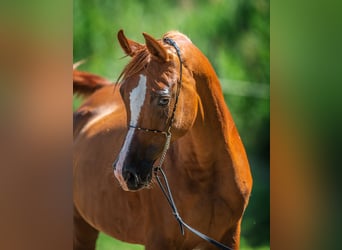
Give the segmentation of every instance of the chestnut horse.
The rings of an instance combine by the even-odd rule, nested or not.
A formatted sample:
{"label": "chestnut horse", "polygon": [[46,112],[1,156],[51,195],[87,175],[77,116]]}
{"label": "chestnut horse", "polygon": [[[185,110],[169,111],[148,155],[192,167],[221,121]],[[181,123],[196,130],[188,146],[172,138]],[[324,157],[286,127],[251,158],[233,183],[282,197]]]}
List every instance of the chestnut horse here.
{"label": "chestnut horse", "polygon": [[[141,244],[148,250],[172,249],[218,249],[214,246],[186,230],[184,237],[179,231],[179,225],[173,217],[168,203],[152,175],[154,166],[160,161],[160,157],[165,154],[162,167],[167,176],[178,211],[185,222],[205,234],[233,249],[239,249],[241,221],[248,202],[252,186],[252,178],[244,147],[230,113],[225,103],[219,81],[209,61],[191,41],[188,37],[178,32],[172,31],[165,34],[159,41],[144,32],[145,45],[133,41],[126,38],[122,30],[117,35],[123,51],[132,58],[120,76],[120,85],[102,85],[92,93],[74,115],[74,153],[73,180],[74,202],[74,249],[94,249],[97,236],[99,231],[126,242]],[[169,148],[165,147],[167,138],[171,140]]]}

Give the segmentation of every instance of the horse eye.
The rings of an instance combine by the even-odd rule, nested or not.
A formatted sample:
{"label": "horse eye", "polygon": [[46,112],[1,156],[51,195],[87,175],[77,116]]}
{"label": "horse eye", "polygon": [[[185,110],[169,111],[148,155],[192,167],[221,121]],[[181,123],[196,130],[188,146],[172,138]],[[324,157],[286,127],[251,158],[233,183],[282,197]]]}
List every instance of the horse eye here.
{"label": "horse eye", "polygon": [[169,103],[170,98],[168,97],[161,97],[158,102],[158,105],[161,106],[167,106]]}

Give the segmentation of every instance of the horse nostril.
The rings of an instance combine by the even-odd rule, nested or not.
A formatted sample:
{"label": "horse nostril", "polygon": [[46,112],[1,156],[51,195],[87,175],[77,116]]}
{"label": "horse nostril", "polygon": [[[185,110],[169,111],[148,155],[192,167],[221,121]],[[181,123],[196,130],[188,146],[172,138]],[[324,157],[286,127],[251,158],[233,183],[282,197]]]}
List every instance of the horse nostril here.
{"label": "horse nostril", "polygon": [[139,183],[139,181],[140,183],[139,178],[137,174],[132,172],[128,170],[126,170],[125,172],[124,170],[123,176],[126,183],[130,186],[135,187],[133,188],[138,188]]}

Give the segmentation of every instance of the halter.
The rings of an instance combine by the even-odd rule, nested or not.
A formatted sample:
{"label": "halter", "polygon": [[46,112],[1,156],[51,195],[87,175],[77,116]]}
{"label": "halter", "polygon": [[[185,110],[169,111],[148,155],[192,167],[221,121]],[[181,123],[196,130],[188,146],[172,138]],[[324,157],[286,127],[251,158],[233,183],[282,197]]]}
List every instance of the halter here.
{"label": "halter", "polygon": [[179,70],[180,74],[179,81],[177,81],[177,86],[175,100],[171,116],[170,118],[168,127],[166,131],[160,131],[162,130],[144,128],[136,126],[130,124],[129,127],[132,128],[139,130],[139,131],[150,132],[157,134],[161,134],[165,135],[166,139],[162,153],[161,157],[160,158],[158,166],[154,167],[154,170],[159,169],[161,169],[161,167],[165,159],[166,154],[168,149],[170,145],[171,137],[172,136],[171,131],[172,125],[174,121],[176,109],[177,107],[179,97],[182,81],[182,71],[183,61],[181,55],[180,50],[177,44],[171,39],[167,37],[163,39],[164,42],[174,47],[176,51],[178,58],[180,62],[180,68]]}
{"label": "halter", "polygon": [[[171,116],[169,121],[169,125],[166,131],[162,131],[155,129],[151,129],[145,128],[129,125],[129,127],[139,130],[139,131],[150,132],[157,134],[158,133],[165,135],[166,139],[162,153],[158,165],[154,167],[154,173],[158,183],[172,210],[173,214],[178,222],[179,224],[182,235],[184,235],[184,226],[193,233],[212,244],[221,249],[228,250],[232,250],[230,247],[226,246],[219,242],[198,231],[187,224],[183,221],[179,214],[176,206],[165,174],[161,167],[165,159],[167,152],[169,148],[172,134],[171,135],[171,130],[174,119],[180,92],[182,81],[182,70],[183,62],[179,48],[175,41],[170,38],[165,37],[163,41],[168,44],[175,48],[180,64],[180,68],[179,70],[180,74],[179,81],[177,81],[177,86],[175,100]],[[157,172],[160,172],[164,181],[164,186],[163,184]]]}

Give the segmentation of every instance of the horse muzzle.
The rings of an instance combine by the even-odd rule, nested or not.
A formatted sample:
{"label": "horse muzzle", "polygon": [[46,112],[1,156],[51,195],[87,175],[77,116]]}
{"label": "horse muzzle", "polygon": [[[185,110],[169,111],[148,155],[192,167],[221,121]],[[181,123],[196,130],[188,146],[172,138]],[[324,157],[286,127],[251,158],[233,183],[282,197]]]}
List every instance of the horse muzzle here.
{"label": "horse muzzle", "polygon": [[136,170],[140,168],[135,168],[127,166],[119,166],[116,161],[113,165],[115,177],[119,182],[124,191],[137,191],[141,189],[149,187],[152,179],[152,165],[150,168],[151,170],[147,172],[145,171],[138,171]]}

